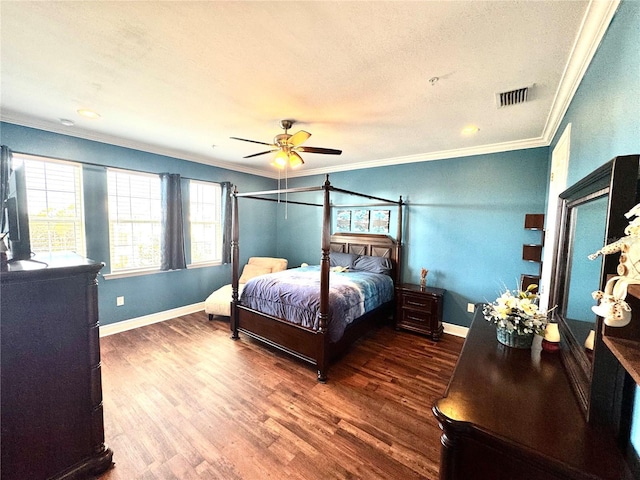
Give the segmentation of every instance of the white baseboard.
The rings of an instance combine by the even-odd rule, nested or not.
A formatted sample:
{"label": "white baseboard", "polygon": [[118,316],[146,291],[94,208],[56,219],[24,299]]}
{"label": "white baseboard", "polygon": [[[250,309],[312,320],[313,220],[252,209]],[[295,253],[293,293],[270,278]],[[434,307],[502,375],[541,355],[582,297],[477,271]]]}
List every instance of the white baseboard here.
{"label": "white baseboard", "polygon": [[468,331],[468,327],[465,327],[453,324],[443,322],[444,332],[445,333],[464,338],[466,338]]}
{"label": "white baseboard", "polygon": [[108,336],[114,334],[130,330],[144,326],[172,319],[180,316],[198,312],[204,310],[204,302],[194,304],[185,306],[135,318],[98,327],[99,331],[100,337]]}

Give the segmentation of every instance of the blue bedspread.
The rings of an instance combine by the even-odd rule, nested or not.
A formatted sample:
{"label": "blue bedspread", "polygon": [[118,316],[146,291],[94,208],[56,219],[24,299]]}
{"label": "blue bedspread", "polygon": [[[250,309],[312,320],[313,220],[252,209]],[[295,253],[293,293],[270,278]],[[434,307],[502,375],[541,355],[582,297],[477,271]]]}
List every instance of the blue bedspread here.
{"label": "blue bedspread", "polygon": [[[318,330],[320,298],[320,266],[308,266],[260,276],[253,279],[246,283],[240,299],[241,304],[247,307],[314,330]],[[328,336],[332,343],[340,339],[345,329],[354,319],[393,299],[394,290],[393,281],[388,275],[362,271],[338,272],[330,271]]]}

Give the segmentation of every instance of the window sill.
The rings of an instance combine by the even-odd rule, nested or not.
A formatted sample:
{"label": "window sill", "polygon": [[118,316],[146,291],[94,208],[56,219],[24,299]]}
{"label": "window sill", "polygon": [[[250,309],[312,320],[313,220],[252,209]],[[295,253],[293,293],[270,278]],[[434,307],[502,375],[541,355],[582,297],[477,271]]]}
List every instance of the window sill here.
{"label": "window sill", "polygon": [[147,269],[133,270],[113,273],[103,274],[102,277],[106,280],[110,280],[138,276],[151,274],[162,273],[163,271],[157,268],[153,268],[151,269]]}
{"label": "window sill", "polygon": [[209,262],[204,262],[188,264],[186,269],[191,269],[208,267],[217,266],[223,265],[223,263],[219,261],[213,261]]}
{"label": "window sill", "polygon": [[[143,269],[126,271],[104,274],[101,276],[106,280],[110,280],[138,276],[153,274],[170,272],[179,270],[161,270],[158,268],[151,268],[149,269]],[[187,265],[187,269],[202,268],[204,267],[219,266],[223,264],[220,262],[203,262],[201,263],[191,264]]]}

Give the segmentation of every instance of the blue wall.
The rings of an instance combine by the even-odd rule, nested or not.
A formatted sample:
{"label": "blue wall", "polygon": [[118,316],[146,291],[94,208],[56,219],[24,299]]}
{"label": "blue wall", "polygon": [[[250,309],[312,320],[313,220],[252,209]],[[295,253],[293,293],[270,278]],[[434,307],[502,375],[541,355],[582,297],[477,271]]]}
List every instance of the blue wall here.
{"label": "blue wall", "polygon": [[[0,141],[15,151],[68,160],[157,173],[164,172],[177,173],[186,178],[217,182],[229,181],[245,191],[261,190],[275,188],[273,180],[173,158],[19,126],[2,122],[0,126]],[[103,325],[201,302],[213,291],[231,280],[230,265],[223,265],[157,273],[124,278],[110,279],[99,278],[99,302],[100,320]],[[101,273],[109,273],[108,223],[106,197],[106,173],[102,167],[86,166],[83,171],[87,244],[87,256],[92,259],[107,264]],[[271,219],[275,216],[276,205],[265,202],[260,202],[243,213],[241,220],[241,230],[255,229],[260,235],[244,235],[241,245],[241,262],[254,255],[273,255],[276,248],[276,228]],[[125,305],[116,308],[116,296],[125,296]]]}
{"label": "blue wall", "polygon": [[571,149],[567,185],[571,185],[615,156],[640,153],[640,1],[623,1],[600,45],[579,87],[551,145],[551,152],[568,123],[572,123],[571,136]]}
{"label": "blue wall", "polygon": [[[444,322],[468,326],[472,317],[467,311],[467,304],[493,300],[504,286],[517,289],[521,273],[537,274],[537,265],[522,260],[522,243],[540,243],[540,233],[523,230],[525,213],[544,213],[548,160],[547,147],[519,151],[335,173],[330,176],[331,185],[396,201],[401,194],[408,203],[405,212],[403,274],[403,282],[419,283],[420,268],[429,269],[428,285],[447,289],[444,304]],[[287,219],[282,204],[278,213],[278,254],[288,256],[292,265],[303,262],[320,263],[320,208],[287,205]],[[324,177],[316,176],[291,179],[288,184],[297,186],[322,185]],[[397,225],[395,210],[391,207],[390,235],[395,237]],[[335,203],[356,202],[356,197],[338,199]],[[297,247],[306,244],[304,250]],[[335,232],[335,218],[332,227]]]}

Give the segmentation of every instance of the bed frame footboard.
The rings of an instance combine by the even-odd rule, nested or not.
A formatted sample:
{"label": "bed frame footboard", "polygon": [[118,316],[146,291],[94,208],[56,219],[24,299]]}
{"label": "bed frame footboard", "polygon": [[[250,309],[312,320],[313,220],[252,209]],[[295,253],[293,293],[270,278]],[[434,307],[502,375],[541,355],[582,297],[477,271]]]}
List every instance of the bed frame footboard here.
{"label": "bed frame footboard", "polygon": [[324,332],[313,331],[278,318],[248,308],[241,305],[236,305],[236,315],[231,318],[232,339],[238,339],[240,332],[313,365],[318,367],[318,381],[325,383],[327,376],[326,336]]}

